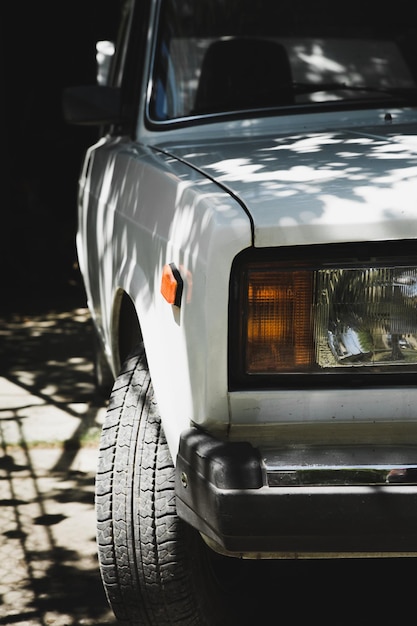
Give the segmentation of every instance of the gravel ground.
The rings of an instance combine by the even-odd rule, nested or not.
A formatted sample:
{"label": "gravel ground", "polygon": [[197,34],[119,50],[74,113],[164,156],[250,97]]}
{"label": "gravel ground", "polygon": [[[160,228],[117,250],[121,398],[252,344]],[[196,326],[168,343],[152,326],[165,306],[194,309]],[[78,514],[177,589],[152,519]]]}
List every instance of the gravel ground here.
{"label": "gravel ground", "polygon": [[0,315],[0,618],[0,625],[43,626],[103,625],[115,623],[104,594],[98,568],[95,539],[94,484],[98,436],[105,409],[105,402],[95,396],[90,349],[92,328],[81,290],[69,290],[63,297],[49,293],[45,298],[38,294],[35,305],[18,304]]}

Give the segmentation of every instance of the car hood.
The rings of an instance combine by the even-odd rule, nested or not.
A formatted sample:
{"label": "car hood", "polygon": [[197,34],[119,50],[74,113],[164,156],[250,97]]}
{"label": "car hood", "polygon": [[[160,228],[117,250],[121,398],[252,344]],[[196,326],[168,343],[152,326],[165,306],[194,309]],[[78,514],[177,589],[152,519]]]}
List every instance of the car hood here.
{"label": "car hood", "polygon": [[401,239],[417,237],[417,125],[380,126],[339,131],[300,133],[292,135],[220,140],[165,146],[164,150],[213,179],[237,198],[249,215],[253,225],[254,245],[258,247],[354,241]]}

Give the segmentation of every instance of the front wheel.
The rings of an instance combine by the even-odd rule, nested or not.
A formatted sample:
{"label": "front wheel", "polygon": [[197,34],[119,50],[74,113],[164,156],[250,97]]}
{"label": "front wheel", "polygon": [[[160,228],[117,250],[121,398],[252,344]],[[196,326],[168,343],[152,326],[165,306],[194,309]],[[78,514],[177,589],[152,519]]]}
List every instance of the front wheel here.
{"label": "front wheel", "polygon": [[175,504],[174,469],[161,424],[143,349],[138,354],[128,359],[113,388],[102,432],[96,486],[97,535],[100,569],[108,600],[119,622],[131,626],[225,626],[249,624],[246,602],[249,593],[242,588],[249,580],[246,576],[249,563],[215,554],[205,544],[198,533],[177,517]]}

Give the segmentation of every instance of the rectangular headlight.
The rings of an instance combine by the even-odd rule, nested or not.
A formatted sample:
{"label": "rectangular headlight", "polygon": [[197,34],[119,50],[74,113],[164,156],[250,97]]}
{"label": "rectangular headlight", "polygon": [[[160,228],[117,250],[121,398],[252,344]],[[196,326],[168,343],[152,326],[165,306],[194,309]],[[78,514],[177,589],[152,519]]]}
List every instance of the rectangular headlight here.
{"label": "rectangular headlight", "polygon": [[349,368],[373,373],[391,371],[393,367],[417,371],[417,266],[405,261],[373,258],[366,261],[353,260],[300,262],[268,261],[249,261],[239,266],[235,314],[239,319],[238,329],[234,334],[236,341],[231,343],[232,361],[244,376],[295,373],[328,373]]}

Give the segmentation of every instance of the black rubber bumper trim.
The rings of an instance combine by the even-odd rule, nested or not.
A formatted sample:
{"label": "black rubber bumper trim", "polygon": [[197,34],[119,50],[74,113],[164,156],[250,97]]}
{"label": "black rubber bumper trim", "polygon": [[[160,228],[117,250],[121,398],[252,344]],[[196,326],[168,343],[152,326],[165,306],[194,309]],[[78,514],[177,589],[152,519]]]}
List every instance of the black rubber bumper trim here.
{"label": "black rubber bumper trim", "polygon": [[235,552],[385,552],[417,552],[417,485],[371,486],[268,487],[264,481],[261,460],[256,449],[246,443],[222,443],[195,427],[182,434],[176,466],[176,482],[177,510],[180,517],[228,551]]}

